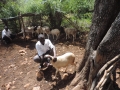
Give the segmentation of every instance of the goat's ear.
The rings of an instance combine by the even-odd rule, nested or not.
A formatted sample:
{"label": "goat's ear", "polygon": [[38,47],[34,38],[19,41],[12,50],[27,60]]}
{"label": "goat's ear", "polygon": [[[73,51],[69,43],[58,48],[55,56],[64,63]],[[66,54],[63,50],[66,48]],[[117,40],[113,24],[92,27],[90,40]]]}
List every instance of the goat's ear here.
{"label": "goat's ear", "polygon": [[55,58],[54,57],[53,62],[56,62],[57,60],[57,58]]}

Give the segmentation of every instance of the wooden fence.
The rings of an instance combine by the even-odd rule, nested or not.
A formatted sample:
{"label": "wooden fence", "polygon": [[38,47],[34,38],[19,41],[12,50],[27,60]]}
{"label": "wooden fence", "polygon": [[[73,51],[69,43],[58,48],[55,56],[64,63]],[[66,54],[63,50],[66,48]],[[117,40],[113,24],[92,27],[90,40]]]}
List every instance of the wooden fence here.
{"label": "wooden fence", "polygon": [[[23,29],[27,26],[33,26],[38,25],[42,25],[41,14],[38,14],[28,13],[26,14],[19,14],[18,16],[14,17],[4,18],[0,19],[0,33],[2,33],[1,32],[4,28],[5,25],[7,25],[10,30],[14,33],[17,33],[21,31],[21,28],[23,28]],[[0,38],[1,38],[1,34],[0,34]]]}

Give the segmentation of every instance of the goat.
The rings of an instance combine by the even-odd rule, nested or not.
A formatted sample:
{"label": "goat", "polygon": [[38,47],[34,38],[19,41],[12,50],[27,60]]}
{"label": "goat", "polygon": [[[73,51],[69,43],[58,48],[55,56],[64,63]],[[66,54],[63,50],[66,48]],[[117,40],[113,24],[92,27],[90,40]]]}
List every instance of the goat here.
{"label": "goat", "polygon": [[64,30],[66,34],[66,39],[71,37],[68,35],[72,35],[73,37],[73,43],[76,38],[76,36],[77,30],[72,28],[64,28]]}
{"label": "goat", "polygon": [[32,38],[33,36],[34,30],[34,26],[30,26],[32,27],[25,27],[25,33],[24,32],[23,28],[19,34],[23,33],[23,38],[24,36],[26,32],[29,36],[30,33],[32,33]]}
{"label": "goat", "polygon": [[38,35],[43,32],[42,29],[42,27],[41,26],[37,26],[36,30],[35,31],[36,34]]}
{"label": "goat", "polygon": [[52,67],[55,67],[56,71],[55,78],[59,70],[59,68],[68,66],[69,65],[74,65],[76,68],[75,62],[74,64],[75,60],[75,55],[73,53],[69,52],[66,53],[60,56],[54,57],[50,55],[45,55],[45,58],[49,58],[50,59],[50,63],[54,66]]}
{"label": "goat", "polygon": [[42,31],[45,36],[46,33],[49,40],[50,28],[48,26],[44,26],[43,28],[42,26]]}
{"label": "goat", "polygon": [[52,34],[54,40],[54,36],[56,36],[56,40],[57,40],[60,34],[60,31],[57,29],[52,29],[50,33]]}

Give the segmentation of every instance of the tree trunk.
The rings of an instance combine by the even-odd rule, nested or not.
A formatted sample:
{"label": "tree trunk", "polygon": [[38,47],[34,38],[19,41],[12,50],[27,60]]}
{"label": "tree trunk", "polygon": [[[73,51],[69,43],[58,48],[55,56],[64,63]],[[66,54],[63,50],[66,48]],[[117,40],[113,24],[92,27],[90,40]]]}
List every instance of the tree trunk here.
{"label": "tree trunk", "polygon": [[54,15],[51,11],[49,15],[50,25],[52,29],[54,28],[58,28],[59,29],[61,25],[62,19],[62,13],[57,11],[56,10]]}
{"label": "tree trunk", "polygon": [[[89,34],[88,39],[86,46],[86,49],[84,57],[77,70],[77,73],[75,77],[71,83],[70,85],[75,87],[71,90],[90,90],[90,89],[94,79],[96,78],[98,72],[104,65],[105,64],[120,53],[120,48],[119,50],[120,42],[120,0],[96,0],[95,2],[93,18],[92,23]],[[93,89],[95,88],[91,89],[91,90],[95,90]]]}

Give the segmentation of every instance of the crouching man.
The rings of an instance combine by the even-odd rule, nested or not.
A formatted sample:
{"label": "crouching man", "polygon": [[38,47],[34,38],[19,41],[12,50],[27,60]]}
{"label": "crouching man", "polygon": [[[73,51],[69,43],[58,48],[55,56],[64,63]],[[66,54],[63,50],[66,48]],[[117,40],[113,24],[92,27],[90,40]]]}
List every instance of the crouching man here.
{"label": "crouching man", "polygon": [[16,36],[15,34],[11,34],[13,33],[7,28],[9,27],[5,26],[2,32],[2,39],[5,43],[6,44],[10,44],[12,41]]}
{"label": "crouching man", "polygon": [[40,68],[39,66],[40,69],[44,67],[44,65],[43,65],[45,62],[49,63],[50,61],[43,57],[47,54],[52,55],[52,56],[56,56],[56,52],[55,47],[49,39],[45,39],[45,38],[43,34],[41,34],[38,36],[38,40],[35,46],[36,49],[38,54],[35,56],[33,57],[35,58],[33,58],[35,62],[40,63]]}

